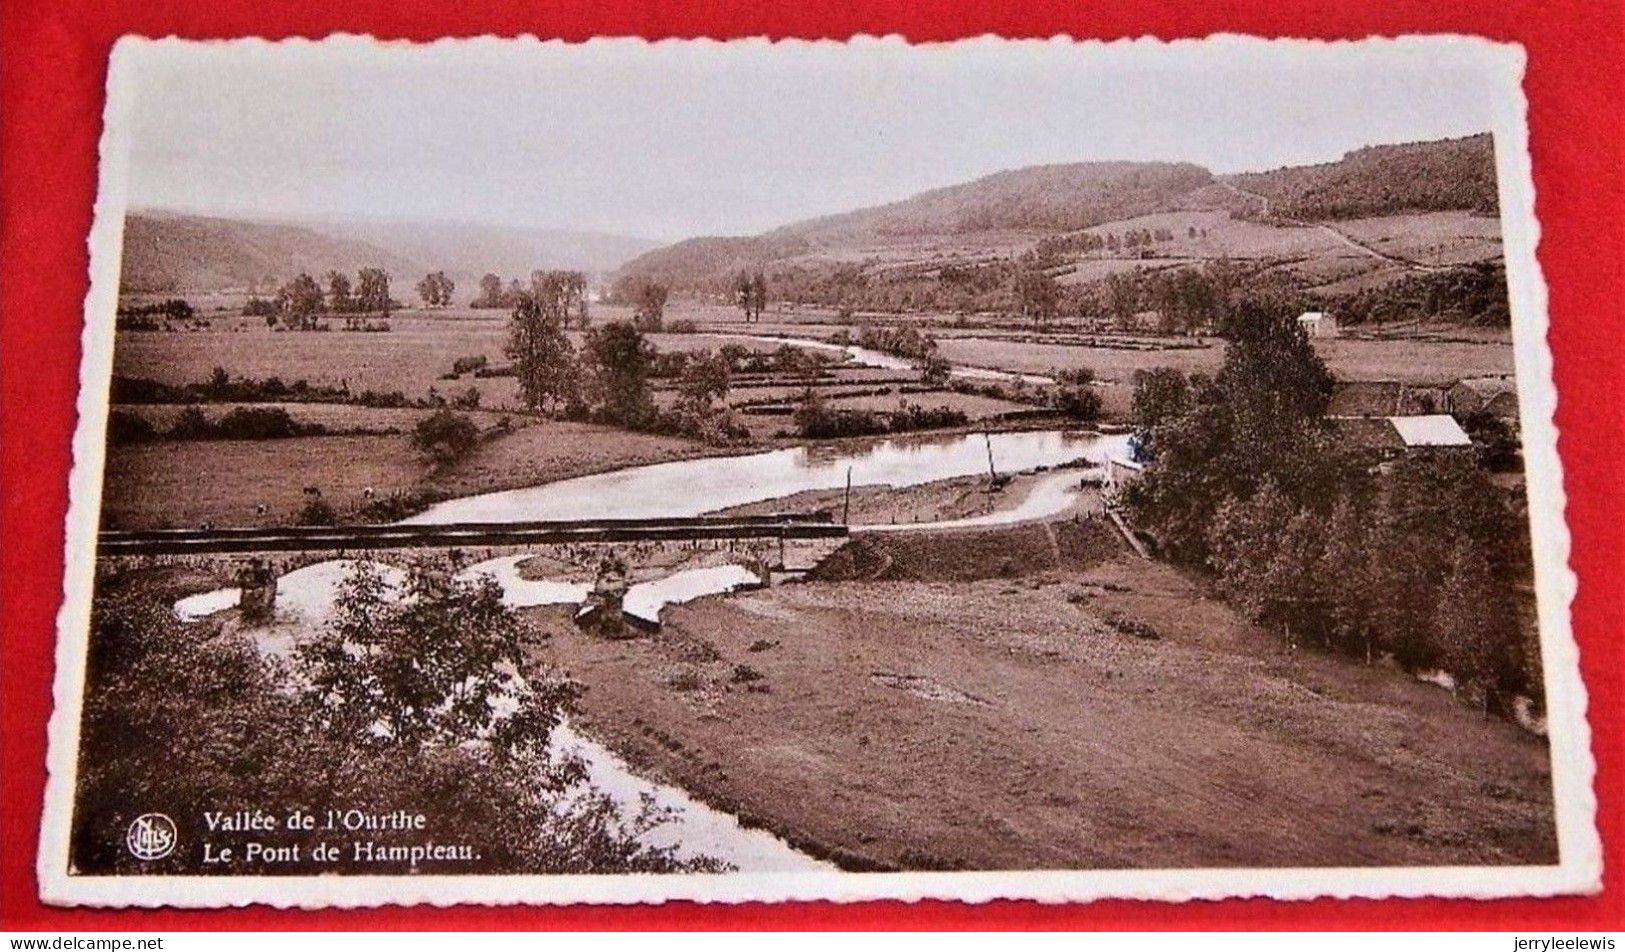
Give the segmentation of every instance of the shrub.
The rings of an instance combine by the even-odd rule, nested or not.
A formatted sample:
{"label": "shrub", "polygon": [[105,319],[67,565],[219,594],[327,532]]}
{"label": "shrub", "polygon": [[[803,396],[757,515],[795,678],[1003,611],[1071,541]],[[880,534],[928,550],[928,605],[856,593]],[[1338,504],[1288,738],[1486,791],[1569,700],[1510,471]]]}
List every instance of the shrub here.
{"label": "shrub", "polygon": [[320,495],[313,495],[307,499],[298,516],[298,524],[306,526],[330,526],[337,523],[337,514],[334,508]]}
{"label": "shrub", "polygon": [[127,411],[115,410],[109,415],[108,430],[108,440],[110,444],[116,445],[148,441],[156,438],[158,434],[156,427],[142,415]]}
{"label": "shrub", "polygon": [[285,409],[278,407],[239,407],[231,410],[214,423],[210,429],[212,438],[252,440],[278,439],[308,434],[322,428],[302,425],[296,422]]}
{"label": "shrub", "polygon": [[488,359],[484,355],[459,357],[453,361],[451,372],[454,377],[471,372],[476,372],[488,366]]}
{"label": "shrub", "polygon": [[1057,387],[1053,397],[1055,408],[1064,415],[1083,422],[1094,422],[1099,416],[1102,404],[1101,398],[1091,385],[1064,385]]}
{"label": "shrub", "polygon": [[442,464],[450,463],[465,457],[477,446],[479,439],[479,429],[472,419],[464,414],[448,410],[440,410],[418,421],[412,436],[413,446]]}

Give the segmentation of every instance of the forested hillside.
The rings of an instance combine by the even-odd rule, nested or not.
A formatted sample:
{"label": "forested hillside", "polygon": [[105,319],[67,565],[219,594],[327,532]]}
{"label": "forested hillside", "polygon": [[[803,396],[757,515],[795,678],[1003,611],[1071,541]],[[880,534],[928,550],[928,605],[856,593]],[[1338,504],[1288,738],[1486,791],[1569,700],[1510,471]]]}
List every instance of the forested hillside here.
{"label": "forested hillside", "polygon": [[1348,153],[1338,162],[1231,176],[1226,180],[1241,190],[1264,196],[1270,203],[1265,217],[1318,220],[1387,215],[1410,211],[1469,210],[1492,214],[1499,210],[1492,138],[1488,133],[1453,140],[1367,147]]}
{"label": "forested hillside", "polygon": [[738,270],[764,267],[772,262],[824,250],[834,250],[915,239],[992,232],[1027,232],[1036,234],[1073,231],[1172,207],[1193,191],[1212,183],[1212,174],[1199,166],[1181,163],[1102,162],[1039,166],[999,173],[959,185],[929,191],[898,202],[796,223],[755,237],[712,237],[691,239],[641,255],[624,266],[621,273],[632,280],[654,280],[681,291],[713,293],[726,287]]}
{"label": "forested hillside", "polygon": [[826,240],[867,236],[917,236],[1005,230],[1070,231],[1162,210],[1186,194],[1213,181],[1210,171],[1188,163],[1094,162],[1038,166],[1002,172],[959,185],[928,191],[895,203],[804,222],[781,229],[779,233]]}
{"label": "forested hillside", "polygon": [[354,272],[364,267],[380,267],[399,278],[413,280],[430,271],[445,271],[459,287],[472,289],[482,274],[528,275],[538,269],[576,270],[591,274],[611,271],[629,258],[654,246],[652,241],[596,232],[425,222],[345,222],[271,223],[160,212],[131,214],[126,218],[121,289],[126,292],[168,292],[275,287],[303,272],[319,276],[331,271]]}
{"label": "forested hillside", "polygon": [[303,271],[319,275],[329,270],[352,272],[365,267],[379,267],[405,274],[418,269],[414,263],[369,243],[327,236],[303,226],[246,222],[232,219],[182,215],[132,213],[126,217],[120,286],[122,292],[163,292],[273,286]]}

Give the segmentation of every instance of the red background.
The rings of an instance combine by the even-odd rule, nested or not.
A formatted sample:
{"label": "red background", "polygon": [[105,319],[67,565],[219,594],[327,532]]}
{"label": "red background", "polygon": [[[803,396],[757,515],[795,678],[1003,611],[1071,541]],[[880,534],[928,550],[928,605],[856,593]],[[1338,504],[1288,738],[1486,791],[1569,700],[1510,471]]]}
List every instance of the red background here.
{"label": "red background", "polygon": [[[1621,706],[1625,677],[1621,635],[1625,526],[1621,321],[1622,183],[1625,24],[1619,0],[1584,2],[1230,0],[1226,2],[958,2],[930,5],[897,0],[801,0],[778,7],[725,0],[663,6],[629,0],[570,0],[545,5],[509,0],[464,5],[422,0],[335,0],[303,6],[265,0],[208,0],[204,2],[8,0],[0,20],[0,87],[3,91],[0,319],[1,445],[4,451],[0,637],[0,928],[65,930],[704,927],[1302,928],[1625,929],[1625,798]],[[1550,292],[1551,338],[1559,395],[1558,420],[1578,592],[1572,611],[1588,688],[1607,867],[1605,892],[1593,897],[1518,901],[1233,901],[1177,905],[1117,902],[1070,906],[917,904],[432,909],[290,912],[259,908],[208,912],[59,910],[40,906],[34,872],[51,696],[55,616],[62,594],[63,541],[88,257],[107,55],[118,35],[319,37],[337,30],[411,39],[490,33],[586,38],[592,35],[845,38],[855,33],[897,33],[914,40],[940,40],[991,32],[1008,36],[1197,37],[1216,32],[1333,39],[1411,33],[1465,33],[1526,44],[1534,177],[1542,236],[1538,254]]]}

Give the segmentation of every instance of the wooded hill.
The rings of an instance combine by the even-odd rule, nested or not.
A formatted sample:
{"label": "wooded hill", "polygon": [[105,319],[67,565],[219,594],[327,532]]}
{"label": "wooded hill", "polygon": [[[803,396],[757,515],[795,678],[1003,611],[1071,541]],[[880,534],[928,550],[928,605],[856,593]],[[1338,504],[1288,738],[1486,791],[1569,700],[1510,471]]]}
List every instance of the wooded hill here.
{"label": "wooded hill", "polygon": [[[652,280],[680,293],[724,294],[739,270],[818,272],[840,268],[892,273],[900,267],[927,268],[1012,260],[1033,249],[1040,239],[1107,229],[1122,222],[1124,235],[1148,223],[1134,220],[1171,212],[1216,212],[1268,225],[1290,226],[1290,220],[1313,220],[1450,210],[1495,214],[1495,170],[1489,134],[1460,139],[1362,148],[1328,164],[1220,177],[1195,164],[1112,162],[1047,165],[1002,172],[959,185],[928,191],[901,201],[788,225],[756,236],[692,238],[627,261],[618,274],[623,286]],[[1247,244],[1226,245],[1232,236],[1218,230],[1208,238],[1209,220],[1193,217],[1189,220],[1156,222],[1184,237],[1193,225],[1203,233],[1200,248],[1166,244],[1157,256],[1262,258],[1276,253],[1260,252],[1257,231],[1241,236]],[[1304,258],[1284,228],[1280,258]]]}
{"label": "wooded hill", "polygon": [[1236,187],[1269,198],[1267,217],[1321,220],[1387,215],[1408,211],[1434,211],[1464,209],[1492,215],[1499,212],[1492,137],[1487,133],[1463,138],[1423,143],[1374,146],[1349,152],[1338,162],[1231,176],[1227,180]]}
{"label": "wooded hill", "polygon": [[121,291],[159,293],[232,289],[272,289],[303,271],[318,277],[331,270],[353,273],[364,267],[381,267],[408,286],[428,271],[445,271],[457,282],[459,300],[474,293],[479,276],[487,272],[523,277],[538,269],[579,270],[590,274],[609,272],[656,243],[641,239],[593,232],[425,222],[276,223],[160,212],[135,212],[126,216]]}

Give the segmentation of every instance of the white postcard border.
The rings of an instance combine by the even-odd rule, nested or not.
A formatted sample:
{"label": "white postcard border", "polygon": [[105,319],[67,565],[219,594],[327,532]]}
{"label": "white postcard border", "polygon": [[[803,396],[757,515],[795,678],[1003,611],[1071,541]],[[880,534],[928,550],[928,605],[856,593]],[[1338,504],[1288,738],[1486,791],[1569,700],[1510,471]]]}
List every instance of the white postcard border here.
{"label": "white postcard border", "polygon": [[[938,49],[1009,43],[1075,43],[1082,50],[1154,57],[1159,50],[1196,45],[1244,60],[1262,44],[1299,50],[1305,57],[1350,47],[1432,55],[1494,76],[1494,137],[1527,479],[1560,860],[1555,866],[1322,868],[862,873],[830,872],[565,876],[83,876],[67,871],[100,505],[130,145],[128,134],[138,64],[188,40],[122,37],[109,61],[99,185],[89,243],[91,266],[66,533],[64,602],[60,611],[46,790],[37,869],[42,900],[50,904],[134,907],[222,907],[252,904],[307,908],[407,905],[709,902],[919,900],[1080,902],[1109,898],[1173,901],[1250,897],[1282,899],[1424,897],[1488,898],[1589,893],[1601,889],[1602,852],[1596,825],[1595,767],[1569,608],[1577,583],[1568,563],[1570,544],[1557,439],[1546,287],[1535,253],[1538,239],[1522,79],[1527,56],[1521,46],[1459,35],[1327,42],[1222,35],[1199,40],[1074,41],[1066,37],[1011,42],[994,36],[922,46]],[[436,41],[489,53],[496,44],[519,56],[563,41],[484,38]],[[318,42],[338,55],[375,46],[369,37],[335,36]],[[852,44],[904,46],[902,38],[857,37]],[[644,43],[633,39],[594,39],[584,45]],[[214,43],[265,44],[259,38]],[[768,43],[760,38],[729,43]]]}

